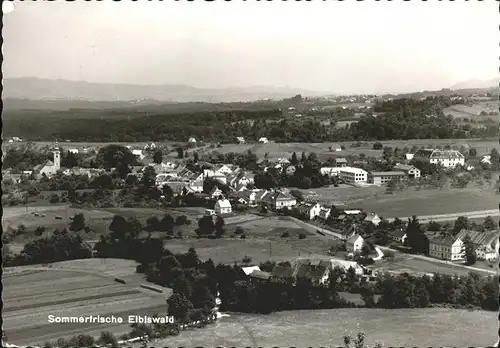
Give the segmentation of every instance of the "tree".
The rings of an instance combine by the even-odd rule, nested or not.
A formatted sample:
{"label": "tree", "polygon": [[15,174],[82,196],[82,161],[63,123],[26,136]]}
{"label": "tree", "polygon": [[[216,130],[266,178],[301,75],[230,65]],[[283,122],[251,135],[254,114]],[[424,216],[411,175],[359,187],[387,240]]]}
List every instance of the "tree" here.
{"label": "tree", "polygon": [[383,148],[383,147],[382,143],[378,142],[377,142],[373,144],[373,150],[382,150]]}
{"label": "tree", "polygon": [[184,149],[182,147],[178,147],[177,150],[178,158],[180,159],[184,158]]}
{"label": "tree", "polygon": [[72,152],[68,151],[65,157],[61,159],[61,166],[67,168],[72,168],[78,166],[78,161],[76,157]]}
{"label": "tree", "polygon": [[405,241],[409,247],[411,247],[413,252],[418,253],[428,253],[428,240],[420,223],[417,217],[414,214],[411,219],[408,219],[408,223],[406,229],[407,237]]}
{"label": "tree", "polygon": [[146,230],[151,232],[159,229],[160,223],[160,221],[157,216],[153,216],[149,218],[148,218],[146,222]]}
{"label": "tree", "polygon": [[225,232],[225,227],[224,229],[225,223],[224,219],[221,216],[217,216],[214,227],[215,227],[215,233],[217,237],[221,237]]}
{"label": "tree", "polygon": [[161,164],[163,160],[163,154],[161,150],[156,150],[153,155],[153,162],[157,164]]}
{"label": "tree", "polygon": [[106,169],[116,168],[117,172],[119,173],[120,177],[125,178],[130,171],[130,166],[137,164],[137,159],[128,148],[123,146],[117,145],[109,145],[99,149],[97,156],[97,164],[102,165]]}
{"label": "tree", "polygon": [[193,162],[196,163],[199,161],[199,156],[198,152],[194,152],[193,155]]}
{"label": "tree", "polygon": [[174,195],[172,190],[169,185],[165,184],[162,187],[162,194],[165,198],[166,201],[169,202],[171,201]]}
{"label": "tree", "polygon": [[120,239],[125,235],[128,226],[127,221],[124,217],[119,215],[115,215],[112,220],[111,225],[110,223],[109,229],[111,232],[110,236],[114,239]]}
{"label": "tree", "polygon": [[113,348],[119,347],[119,345],[117,339],[112,332],[102,332],[98,340],[99,343],[106,346],[108,345],[112,347]]}
{"label": "tree", "polygon": [[214,233],[215,227],[212,216],[202,216],[198,221],[198,228],[199,226],[197,233],[200,235],[210,235]]}
{"label": "tree", "polygon": [[85,220],[84,215],[83,213],[79,213],[74,215],[69,227],[70,231],[77,232],[82,230],[85,229]]}
{"label": "tree", "polygon": [[188,300],[184,294],[174,293],[167,301],[169,312],[173,317],[181,322],[185,322],[188,318],[188,313],[194,308],[192,303]]}
{"label": "tree", "polygon": [[477,155],[477,150],[474,148],[470,148],[469,151],[469,156],[472,157],[476,157]]}
{"label": "tree", "polygon": [[174,220],[172,216],[167,213],[166,213],[162,219],[160,224],[161,228],[162,231],[166,231],[168,233],[172,233],[173,231],[174,224]]}
{"label": "tree", "polygon": [[295,152],[293,152],[293,153],[290,160],[291,165],[297,166],[296,165],[298,164],[298,160],[297,156]]}
{"label": "tree", "polygon": [[465,216],[459,216],[455,221],[453,229],[453,232],[456,234],[460,232],[460,231],[464,229],[468,229],[470,225],[469,222],[468,218]]}
{"label": "tree", "polygon": [[462,253],[463,253],[465,257],[465,261],[466,265],[474,265],[476,262],[477,258],[474,246],[469,235],[465,235],[463,242]]}
{"label": "tree", "polygon": [[496,224],[494,220],[491,216],[487,216],[484,221],[483,224],[484,227],[486,231],[493,230],[496,228]]}

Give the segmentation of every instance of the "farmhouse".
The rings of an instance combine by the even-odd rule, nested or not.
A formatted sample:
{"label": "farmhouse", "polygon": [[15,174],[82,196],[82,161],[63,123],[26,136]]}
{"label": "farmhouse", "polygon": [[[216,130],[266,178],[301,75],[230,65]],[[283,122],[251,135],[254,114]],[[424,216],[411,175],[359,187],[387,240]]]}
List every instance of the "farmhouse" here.
{"label": "farmhouse", "polygon": [[260,271],[260,270],[259,266],[251,266],[247,267],[242,267],[242,271],[248,276],[249,275],[254,271],[256,270]]}
{"label": "farmhouse", "polygon": [[450,168],[458,166],[465,166],[465,157],[459,151],[455,150],[447,150],[425,149],[420,149],[414,154],[414,159],[419,159],[427,161],[432,164],[436,164],[441,165],[445,168]]}
{"label": "farmhouse", "polygon": [[315,203],[305,203],[307,202],[300,204],[297,208],[299,212],[305,215],[311,220],[318,216],[319,216],[322,207],[319,203],[313,204]]}
{"label": "farmhouse", "polygon": [[267,137],[262,137],[257,141],[260,143],[268,143],[268,141]]}
{"label": "farmhouse", "polygon": [[367,175],[368,173],[364,170],[359,168],[349,167],[342,167],[339,171],[339,177],[347,183],[358,183],[367,182]]}
{"label": "farmhouse", "polygon": [[251,273],[250,273],[249,277],[254,280],[259,281],[269,281],[270,277],[271,277],[271,273],[262,271],[260,270],[256,270]]}
{"label": "farmhouse", "polygon": [[359,251],[361,251],[362,248],[364,243],[364,239],[359,235],[358,234],[354,234],[354,235],[347,239],[346,242],[346,251],[352,253]]}
{"label": "farmhouse", "polygon": [[323,265],[317,265],[317,266],[310,264],[299,264],[296,271],[295,275],[295,279],[299,280],[300,279],[307,279],[311,280],[312,284],[317,285],[322,285],[326,284],[329,278],[330,269]]}
{"label": "farmhouse", "polygon": [[326,208],[322,207],[319,213],[318,217],[321,219],[326,221],[330,216],[331,214],[331,210],[330,208]]}
{"label": "farmhouse", "polygon": [[340,144],[332,144],[329,148],[331,151],[338,152],[342,151],[342,148]]}
{"label": "farmhouse", "polygon": [[232,207],[228,199],[221,199],[216,202],[215,205],[214,209],[215,213],[219,215],[230,214],[232,213]]}
{"label": "farmhouse", "polygon": [[421,171],[417,168],[415,166],[404,164],[398,164],[392,168],[395,171],[400,171],[405,173],[410,179],[419,178],[421,175]]}
{"label": "farmhouse", "polygon": [[368,183],[369,183],[380,186],[388,183],[393,180],[397,182],[401,181],[402,179],[406,178],[406,174],[404,172],[400,171],[388,171],[386,172],[370,172],[368,175]]}
{"label": "farmhouse", "polygon": [[401,229],[397,229],[391,233],[391,237],[393,241],[400,242],[398,243],[404,244],[406,240],[407,236],[407,235],[405,231]]}
{"label": "farmhouse", "polygon": [[73,149],[68,149],[68,152],[74,154],[78,154],[79,152],[79,150],[75,148],[71,148]]}
{"label": "farmhouse", "polygon": [[380,217],[376,214],[374,213],[369,213],[364,220],[364,222],[371,222],[373,225],[378,226],[381,221]]}
{"label": "farmhouse", "polygon": [[273,269],[271,273],[270,280],[274,282],[284,282],[293,281],[294,270],[292,267],[288,267],[277,265],[273,268]]}
{"label": "farmhouse", "polygon": [[460,260],[464,258],[462,250],[463,244],[462,240],[456,236],[452,237],[434,237],[429,240],[429,256],[440,259],[453,261],[456,260]]}
{"label": "farmhouse", "polygon": [[466,236],[470,236],[469,237],[474,246],[476,253],[477,259],[482,260],[492,260],[496,259],[498,255],[497,251],[499,246],[499,233],[496,231],[483,232],[463,229],[458,233],[457,237],[463,241]]}
{"label": "farmhouse", "polygon": [[237,142],[240,144],[245,144],[245,138],[243,137],[236,137]]}
{"label": "farmhouse", "polygon": [[194,137],[190,137],[188,140],[188,143],[192,145],[194,145],[198,142],[197,141]]}
{"label": "farmhouse", "polygon": [[340,157],[338,158],[336,158],[335,161],[336,166],[341,167],[346,167],[348,163],[346,158]]}
{"label": "farmhouse", "polygon": [[297,203],[296,199],[292,196],[280,191],[277,191],[270,195],[271,207],[277,210],[285,208],[289,209],[295,206]]}
{"label": "farmhouse", "polygon": [[250,191],[240,191],[235,194],[238,199],[239,202],[243,204],[252,205],[254,205],[256,200],[256,192]]}

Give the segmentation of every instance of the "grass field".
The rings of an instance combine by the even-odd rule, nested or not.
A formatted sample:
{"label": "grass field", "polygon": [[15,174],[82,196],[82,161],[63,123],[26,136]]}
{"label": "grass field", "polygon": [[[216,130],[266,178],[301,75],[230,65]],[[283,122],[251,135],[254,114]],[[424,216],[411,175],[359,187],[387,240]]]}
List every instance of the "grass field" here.
{"label": "grass field", "polygon": [[367,346],[372,346],[377,343],[382,343],[384,347],[436,347],[440,346],[471,347],[491,346],[498,340],[498,326],[497,313],[493,312],[444,309],[401,309],[391,310],[369,309],[335,309],[333,310],[311,310],[279,312],[268,315],[235,314],[221,319],[214,325],[210,325],[201,331],[184,331],[179,336],[151,342],[152,346],[190,347],[203,346],[244,347],[250,346],[257,347],[298,347],[343,346],[343,335],[349,333],[354,336],[361,331],[365,333]]}
{"label": "grass field", "polygon": [[[80,334],[99,335],[101,331],[111,331],[117,334],[129,332],[128,315],[142,315],[166,312],[166,297],[169,293],[168,288],[164,294],[160,294],[140,288],[140,283],[144,282],[139,274],[135,275],[135,262],[111,259],[107,260],[91,259],[64,262],[53,264],[51,270],[36,270],[36,267],[21,267],[14,269],[4,269],[3,282],[4,290],[3,327],[8,337],[9,343],[24,345],[42,343],[62,337],[68,337]],[[48,323],[48,315],[61,316],[83,316],[94,315],[123,317],[124,324],[76,323]],[[114,281],[112,276],[123,276],[128,284],[121,284]]]}

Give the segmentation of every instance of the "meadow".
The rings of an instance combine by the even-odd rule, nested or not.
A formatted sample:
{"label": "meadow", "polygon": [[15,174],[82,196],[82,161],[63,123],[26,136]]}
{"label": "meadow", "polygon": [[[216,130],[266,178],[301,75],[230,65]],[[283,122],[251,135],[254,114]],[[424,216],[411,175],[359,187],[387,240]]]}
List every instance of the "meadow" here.
{"label": "meadow", "polygon": [[[38,344],[55,340],[60,337],[69,337],[80,334],[99,335],[101,331],[111,331],[118,335],[129,332],[128,315],[142,315],[158,313],[166,313],[166,299],[170,292],[168,288],[161,294],[141,288],[139,283],[144,282],[139,274],[135,275],[135,262],[124,260],[108,260],[93,259],[62,262],[53,264],[49,267],[26,267],[6,268],[3,277],[3,328],[8,336],[9,342],[21,345]],[[48,323],[48,315],[61,316],[85,316],[94,315],[123,317],[124,322],[107,324],[93,323]],[[127,285],[115,282],[113,276],[124,275]]]}
{"label": "meadow", "polygon": [[354,336],[359,332],[365,332],[367,345],[372,346],[380,342],[386,347],[422,347],[441,346],[454,347],[492,346],[498,339],[498,321],[496,312],[428,308],[424,309],[396,309],[392,310],[376,309],[343,309],[286,311],[264,315],[242,314],[232,314],[201,330],[185,331],[178,336],[151,342],[152,346],[179,346],[189,347],[204,346],[243,347],[251,346],[272,347],[280,347],[343,346],[343,337],[346,333]]}

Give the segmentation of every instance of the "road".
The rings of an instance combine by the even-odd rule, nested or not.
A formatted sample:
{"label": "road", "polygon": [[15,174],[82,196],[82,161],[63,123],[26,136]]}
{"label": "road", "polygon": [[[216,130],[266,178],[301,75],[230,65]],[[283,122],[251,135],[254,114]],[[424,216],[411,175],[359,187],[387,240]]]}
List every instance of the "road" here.
{"label": "road", "polygon": [[[429,221],[442,222],[456,220],[460,216],[465,216],[470,219],[477,218],[484,218],[488,216],[495,217],[500,217],[500,212],[497,208],[496,210],[486,210],[474,211],[455,213],[446,214],[432,215],[421,216],[417,215],[420,222],[431,222]],[[408,219],[412,217],[399,217],[403,221]],[[390,222],[394,221],[395,218],[389,218],[388,221]]]}

